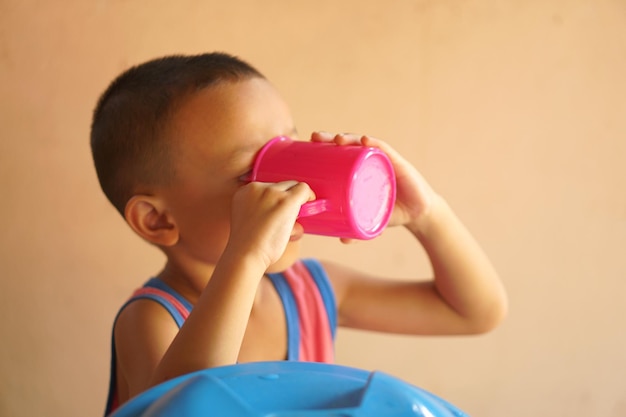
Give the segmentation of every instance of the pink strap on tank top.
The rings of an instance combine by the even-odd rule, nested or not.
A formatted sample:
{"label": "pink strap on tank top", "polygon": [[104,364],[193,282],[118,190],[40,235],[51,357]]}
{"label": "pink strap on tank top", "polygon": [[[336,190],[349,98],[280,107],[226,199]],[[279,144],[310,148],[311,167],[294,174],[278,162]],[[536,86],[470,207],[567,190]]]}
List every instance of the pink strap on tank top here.
{"label": "pink strap on tank top", "polygon": [[330,363],[334,362],[334,348],[328,316],[324,303],[314,279],[306,267],[302,262],[298,262],[283,273],[293,293],[298,310],[300,332],[299,361],[322,362]]}
{"label": "pink strap on tank top", "polygon": [[149,287],[141,287],[134,291],[131,297],[131,299],[141,295],[147,294],[151,294],[159,296],[167,300],[178,312],[182,317],[185,321],[191,312],[184,306],[172,295],[167,292],[157,288]]}

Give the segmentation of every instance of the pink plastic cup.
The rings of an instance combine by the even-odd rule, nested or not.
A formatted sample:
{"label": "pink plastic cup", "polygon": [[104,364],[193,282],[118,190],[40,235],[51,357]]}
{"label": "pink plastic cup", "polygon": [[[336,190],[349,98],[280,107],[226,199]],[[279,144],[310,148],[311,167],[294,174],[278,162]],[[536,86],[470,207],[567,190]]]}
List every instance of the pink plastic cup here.
{"label": "pink plastic cup", "polygon": [[256,157],[250,177],[251,181],[274,182],[293,180],[307,183],[315,193],[317,200],[302,205],[297,221],[303,226],[305,233],[320,235],[367,240],[380,235],[388,223],[395,202],[396,188],[395,175],[392,164],[386,154],[377,148],[354,145],[341,146],[331,143],[325,143],[294,141],[287,137],[281,136],[271,140],[261,149]]}

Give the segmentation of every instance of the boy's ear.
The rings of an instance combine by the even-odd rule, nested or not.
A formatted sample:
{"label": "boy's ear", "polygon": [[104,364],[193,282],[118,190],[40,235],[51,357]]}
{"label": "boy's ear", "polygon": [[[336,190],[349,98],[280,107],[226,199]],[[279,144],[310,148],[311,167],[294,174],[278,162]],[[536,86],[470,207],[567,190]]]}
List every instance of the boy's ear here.
{"label": "boy's ear", "polygon": [[127,222],[130,226],[139,236],[152,243],[159,246],[172,246],[177,243],[179,236],[179,231],[175,222],[170,213],[165,210],[163,202],[157,197],[142,195],[135,195],[126,204],[124,216]]}

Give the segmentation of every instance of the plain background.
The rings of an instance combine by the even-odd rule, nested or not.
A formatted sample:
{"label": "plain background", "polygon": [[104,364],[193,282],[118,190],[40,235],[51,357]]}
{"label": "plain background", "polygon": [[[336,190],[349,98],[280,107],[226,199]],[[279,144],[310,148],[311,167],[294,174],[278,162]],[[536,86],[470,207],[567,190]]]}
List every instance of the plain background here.
{"label": "plain background", "polygon": [[[128,293],[161,267],[163,256],[134,236],[101,194],[87,146],[91,114],[97,98],[114,76],[129,66],[161,55],[221,50],[242,56],[267,75],[291,104],[302,137],[314,130],[366,133],[380,137],[402,152],[449,201],[495,262],[510,295],[510,315],[502,326],[488,335],[473,337],[402,337],[350,331],[340,331],[337,348],[339,364],[384,371],[440,395],[476,417],[567,416],[626,416],[626,337],[624,328],[626,273],[626,3],[622,0],[438,0],[198,1],[66,1],[0,0],[0,322],[0,416],[96,416],[102,413],[108,381],[111,322]],[[331,238],[307,237],[304,253],[399,277],[428,276],[431,271],[421,250],[403,230],[389,230],[379,239],[345,247]]]}

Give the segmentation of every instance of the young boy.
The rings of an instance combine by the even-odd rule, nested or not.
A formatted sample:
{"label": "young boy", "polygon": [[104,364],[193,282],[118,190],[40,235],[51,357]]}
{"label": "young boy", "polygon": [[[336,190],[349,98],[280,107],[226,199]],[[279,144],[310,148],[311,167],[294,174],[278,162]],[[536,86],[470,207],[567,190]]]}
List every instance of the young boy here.
{"label": "young boy", "polygon": [[404,226],[428,254],[435,275],[432,280],[410,282],[374,277],[334,263],[298,259],[302,228],[295,220],[301,205],[315,198],[307,184],[290,181],[275,183],[247,182],[247,176],[257,151],[274,136],[298,137],[288,106],[269,82],[252,66],[227,54],[215,53],[195,56],[173,56],[151,61],[128,70],[110,85],[95,109],[90,140],[96,169],[103,191],[138,236],[161,249],[167,258],[164,268],[124,305],[114,323],[111,387],[107,413],[151,386],[180,375],[205,368],[252,361],[277,360],[332,361],[332,339],[335,325],[378,331],[418,335],[469,334],[491,331],[503,318],[507,309],[506,294],[489,260],[447,204],[406,160],[387,144],[371,137],[314,132],[310,140],[380,147],[391,159],[397,176],[397,200],[389,226]]}

